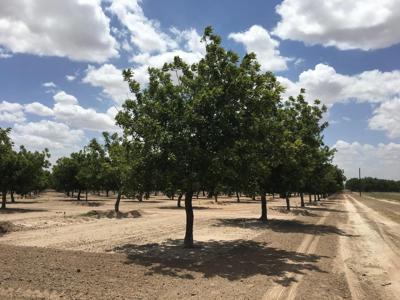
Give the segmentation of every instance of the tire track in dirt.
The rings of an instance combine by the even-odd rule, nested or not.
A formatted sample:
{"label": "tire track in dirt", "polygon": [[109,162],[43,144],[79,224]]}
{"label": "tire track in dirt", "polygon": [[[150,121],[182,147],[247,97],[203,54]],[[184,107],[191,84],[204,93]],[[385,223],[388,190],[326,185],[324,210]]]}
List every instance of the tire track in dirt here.
{"label": "tire track in dirt", "polygon": [[346,208],[349,212],[349,221],[346,225],[346,230],[350,231],[358,238],[354,239],[341,240],[341,251],[343,255],[345,267],[345,272],[352,295],[352,299],[373,299],[377,298],[386,299],[395,299],[400,292],[400,284],[398,280],[400,267],[400,262],[399,249],[391,240],[387,233],[390,229],[390,226],[397,226],[399,225],[387,219],[372,209],[368,207],[350,195],[346,195]]}
{"label": "tire track in dirt", "polygon": [[[295,298],[297,288],[303,278],[306,274],[288,274],[290,279],[293,283],[288,287],[276,284],[264,294],[262,298],[263,300],[278,299],[286,299],[291,300]],[[320,239],[320,235],[310,234],[305,234],[305,237],[300,245],[296,250],[296,252],[307,254],[314,254],[317,248]],[[330,213],[331,212],[325,213],[315,225],[323,225]]]}

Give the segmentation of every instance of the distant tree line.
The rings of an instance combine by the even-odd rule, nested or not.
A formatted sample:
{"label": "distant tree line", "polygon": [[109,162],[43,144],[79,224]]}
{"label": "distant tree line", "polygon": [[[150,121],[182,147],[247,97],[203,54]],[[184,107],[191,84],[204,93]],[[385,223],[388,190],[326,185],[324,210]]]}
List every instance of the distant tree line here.
{"label": "distant tree line", "polygon": [[32,193],[37,194],[49,186],[50,171],[48,171],[49,163],[48,159],[50,156],[48,150],[46,149],[42,152],[37,151],[33,152],[29,151],[23,146],[21,146],[18,152],[13,149],[13,143],[9,137],[10,131],[9,127],[6,129],[0,128],[0,190],[2,194],[2,201],[1,208],[5,210],[7,201],[7,194],[10,195],[11,202],[15,202],[15,194],[20,194],[22,197]]}
{"label": "distant tree line", "polygon": [[369,177],[360,179],[356,178],[352,178],[346,181],[345,188],[353,191],[376,192],[400,192],[400,181],[381,179]]}

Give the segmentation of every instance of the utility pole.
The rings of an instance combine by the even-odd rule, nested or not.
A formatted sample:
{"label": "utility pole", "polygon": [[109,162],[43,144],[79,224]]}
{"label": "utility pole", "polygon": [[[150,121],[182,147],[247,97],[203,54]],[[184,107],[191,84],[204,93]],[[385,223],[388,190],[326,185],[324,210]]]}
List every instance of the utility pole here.
{"label": "utility pole", "polygon": [[359,168],[359,195],[361,198],[361,168]]}

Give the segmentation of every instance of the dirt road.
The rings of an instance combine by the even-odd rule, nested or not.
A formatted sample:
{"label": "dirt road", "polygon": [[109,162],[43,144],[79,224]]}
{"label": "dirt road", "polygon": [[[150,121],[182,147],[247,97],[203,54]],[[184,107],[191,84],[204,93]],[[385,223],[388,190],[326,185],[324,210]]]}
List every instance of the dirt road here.
{"label": "dirt road", "polygon": [[[106,210],[112,208],[113,200],[99,197],[87,205],[77,204],[58,194],[46,194],[30,203],[14,204],[12,213],[0,214],[0,221],[12,222],[18,230],[0,236],[0,299],[370,299],[397,299],[400,294],[399,284],[400,256],[400,205],[367,198],[360,199],[354,195],[343,195],[308,205],[305,209],[294,208],[291,213],[285,213],[283,199],[269,200],[269,223],[265,225],[256,220],[259,214],[259,202],[246,199],[241,203],[235,203],[234,199],[222,198],[218,205],[207,199],[195,200],[195,238],[200,248],[188,250],[181,247],[184,230],[184,210],[175,208],[175,202],[158,197],[142,202],[125,200],[120,207],[126,210],[134,210],[140,213],[141,217],[123,219],[93,218],[81,215],[93,209]],[[298,199],[292,199],[293,206],[298,206]]]}

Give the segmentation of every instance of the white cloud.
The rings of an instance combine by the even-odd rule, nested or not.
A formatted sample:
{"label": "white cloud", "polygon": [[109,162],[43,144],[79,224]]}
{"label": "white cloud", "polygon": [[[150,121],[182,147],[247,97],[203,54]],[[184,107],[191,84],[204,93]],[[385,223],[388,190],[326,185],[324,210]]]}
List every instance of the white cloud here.
{"label": "white cloud", "polygon": [[0,123],[20,123],[25,121],[26,119],[24,114],[22,111],[12,112],[4,111],[0,111]]}
{"label": "white cloud", "polygon": [[[80,106],[77,98],[62,91],[53,96],[55,103],[53,109],[41,103],[35,102],[23,105],[4,101],[0,103],[0,122],[9,123],[12,128],[12,137],[16,146],[23,145],[30,149],[42,151],[45,147],[50,149],[53,163],[57,158],[67,155],[82,148],[82,143],[85,142],[87,131],[98,132],[106,131],[115,132],[121,132],[121,129],[115,125],[115,116],[118,111],[117,107],[111,107],[104,113],[98,112],[91,108],[84,108]],[[37,115],[43,117],[50,117],[51,120],[43,119],[37,122],[30,122],[26,120],[24,112]]]}
{"label": "white cloud", "polygon": [[334,160],[334,161],[339,167],[345,169],[345,175],[349,178],[354,177],[358,177],[358,168],[362,168],[362,177],[366,176],[390,179],[395,179],[400,180],[400,144],[393,143],[385,144],[379,144],[375,146],[367,144],[361,144],[357,142],[350,143],[340,140],[333,147],[337,149]]}
{"label": "white cloud", "polygon": [[308,0],[284,0],[281,4],[276,7],[276,11],[282,18],[272,33],[283,39],[288,39],[302,41],[308,44],[321,44],[325,46],[334,46],[342,50],[355,49],[369,50],[383,48],[396,44],[400,42],[400,6],[398,0],[384,0],[380,1],[372,0],[354,0],[350,1],[336,0],[326,0],[322,1]]}
{"label": "white cloud", "polygon": [[86,71],[86,75],[83,80],[84,83],[88,83],[96,87],[101,87],[104,94],[111,98],[117,103],[122,104],[129,96],[129,91],[128,84],[123,80],[122,71],[111,64],[106,64],[96,69],[94,66],[89,66]]}
{"label": "white cloud", "polygon": [[54,114],[52,109],[38,102],[34,102],[24,106],[26,112],[40,116],[51,116]]}
{"label": "white cloud", "polygon": [[69,154],[80,149],[81,144],[85,137],[83,130],[74,130],[70,128],[65,124],[47,120],[42,120],[38,122],[31,122],[23,124],[15,124],[11,132],[11,137],[17,147],[24,144],[28,149],[33,150],[41,151],[45,148],[50,149],[51,159],[52,163],[58,158]]}
{"label": "white cloud", "polygon": [[[200,43],[201,38],[194,29],[182,31],[174,30],[174,34],[181,45],[181,49],[177,49],[156,54],[144,53],[140,53],[132,57],[131,60],[135,65],[132,69],[135,79],[142,85],[146,85],[148,81],[148,67],[162,67],[164,63],[172,62],[175,56],[179,56],[187,63],[191,64],[199,61],[205,55],[205,47],[203,43]],[[123,80],[122,71],[111,64],[105,64],[97,68],[93,66],[89,66],[86,71],[86,75],[82,81],[93,86],[102,88],[102,93],[114,100],[117,104],[121,104],[127,99],[134,96],[129,91],[128,84]]]}
{"label": "white cloud", "polygon": [[26,120],[25,115],[23,111],[23,106],[17,103],[11,103],[6,101],[2,101],[1,103],[0,101],[0,123],[20,123],[25,121]]}
{"label": "white cloud", "polygon": [[279,45],[279,41],[274,39],[269,35],[268,31],[261,26],[257,25],[253,25],[250,29],[244,32],[237,33],[233,33],[229,34],[229,38],[237,42],[244,44],[247,52],[253,52],[257,55],[257,59],[261,66],[263,71],[281,71],[287,69],[287,63],[290,59],[280,55],[280,51],[278,49]]}
{"label": "white cloud", "polygon": [[189,64],[195,63],[202,59],[206,53],[205,44],[201,42],[201,38],[197,31],[193,29],[180,31],[176,28],[172,28],[171,31],[175,36],[176,41],[180,45],[179,49],[172,50],[156,54],[140,53],[132,57],[131,60],[136,65],[132,70],[134,73],[134,77],[142,86],[147,84],[149,79],[148,74],[148,68],[153,67],[160,68],[166,63],[172,62],[175,56],[179,56],[184,61]]}
{"label": "white cloud", "polygon": [[72,128],[102,132],[103,131],[111,131],[113,132],[121,130],[115,124],[114,116],[115,118],[114,108],[112,107],[105,113],[101,113],[91,108],[83,108],[79,103],[75,96],[68,94],[64,91],[61,91],[53,96],[55,103],[54,107],[50,108],[38,102],[29,103],[24,106],[18,103],[11,103],[6,101],[0,102],[0,122],[15,123],[24,123],[26,120],[24,112],[44,117],[51,117],[60,122],[60,121]]}
{"label": "white cloud", "polygon": [[400,98],[396,98],[385,102],[373,112],[373,117],[369,121],[369,128],[375,130],[382,130],[386,131],[389,138],[396,138],[400,137]]}
{"label": "white cloud", "polygon": [[[161,67],[164,63],[172,61],[174,57],[178,55],[188,63],[194,63],[201,59],[205,53],[205,45],[201,42],[201,38],[195,29],[180,30],[176,28],[170,28],[168,32],[162,31],[159,23],[146,17],[140,5],[141,0],[114,0],[108,8],[120,21],[125,27],[122,29],[113,29],[114,34],[118,35],[122,42],[122,47],[127,51],[132,51],[131,47],[135,46],[139,51],[133,55],[130,61],[136,64],[133,69],[135,78],[141,85],[146,85],[148,81],[148,76],[147,71],[148,67]],[[105,65],[97,69],[88,69],[87,75],[84,81],[93,85],[102,87],[104,93],[114,99],[117,103],[121,103],[125,100],[128,93],[127,84],[123,83],[120,71],[111,65]],[[126,42],[127,36],[130,36],[130,43]],[[108,74],[104,74],[104,71],[108,71]],[[90,75],[96,75],[96,77]]]}
{"label": "white cloud", "polygon": [[115,125],[115,121],[109,114],[105,113],[100,113],[91,108],[84,108],[80,106],[77,99],[73,96],[62,91],[54,95],[55,104],[53,110],[54,116],[57,121],[62,121],[70,127],[75,128],[97,131],[117,131],[119,128]]}
{"label": "white cloud", "polygon": [[160,27],[157,21],[148,19],[145,15],[139,4],[141,0],[114,0],[108,9],[114,14],[115,14],[124,26],[130,31],[131,37],[131,43],[137,46],[141,52],[164,52],[170,49],[174,49],[178,47],[177,43],[171,37],[160,30]]}
{"label": "white cloud", "polygon": [[110,33],[109,20],[102,10],[100,0],[76,0],[60,1],[46,0],[36,1],[14,0],[1,0],[0,5],[0,43],[5,49],[15,53],[27,53],[41,55],[67,57],[73,60],[84,61],[103,62],[110,58],[118,55],[117,43]]}
{"label": "white cloud", "polygon": [[285,96],[294,96],[298,94],[301,88],[306,88],[306,96],[308,100],[320,99],[325,105],[330,106],[337,102],[346,102],[353,100],[360,102],[369,102],[376,103],[386,101],[400,95],[400,71],[384,72],[377,70],[367,71],[351,76],[337,73],[333,67],[323,64],[317,64],[314,69],[310,69],[301,73],[297,82],[293,82],[286,78],[282,77],[278,77],[281,83],[287,88]]}
{"label": "white cloud", "polygon": [[75,143],[82,139],[84,135],[83,130],[72,130],[65,124],[52,121],[48,120],[42,120],[38,122],[31,122],[24,124],[18,124],[14,126],[13,131],[15,135],[19,135],[26,136],[30,135],[36,137],[49,140],[54,143],[58,144],[62,144],[66,143],[68,144]]}
{"label": "white cloud", "polygon": [[74,81],[76,78],[76,76],[72,75],[66,75],[66,79],[69,81]]}
{"label": "white cloud", "polygon": [[11,103],[6,101],[2,101],[0,104],[0,111],[15,112],[19,111],[23,109],[23,106],[21,104],[17,103]]}
{"label": "white cloud", "polygon": [[115,121],[107,114],[103,113],[99,113],[94,110],[90,108],[86,109],[78,105],[56,103],[53,109],[56,120],[62,121],[68,125],[73,128],[79,128],[88,130],[99,131],[115,131],[119,129],[114,125]]}
{"label": "white cloud", "polygon": [[51,88],[55,88],[57,85],[53,82],[46,82],[41,85],[44,87]]}
{"label": "white cloud", "polygon": [[199,61],[204,55],[200,52],[187,52],[183,50],[175,50],[155,55],[141,54],[133,57],[132,61],[136,63],[138,66],[132,70],[134,73],[135,80],[136,80],[142,85],[147,84],[148,80],[148,67],[154,67],[158,68],[163,67],[164,63],[168,63],[173,61],[174,57],[178,56],[184,61],[189,64],[192,64]]}
{"label": "white cloud", "polygon": [[55,102],[60,103],[66,105],[71,105],[78,104],[78,101],[76,97],[72,95],[65,93],[65,91],[61,91],[59,92],[53,96],[53,100],[54,98]]}

